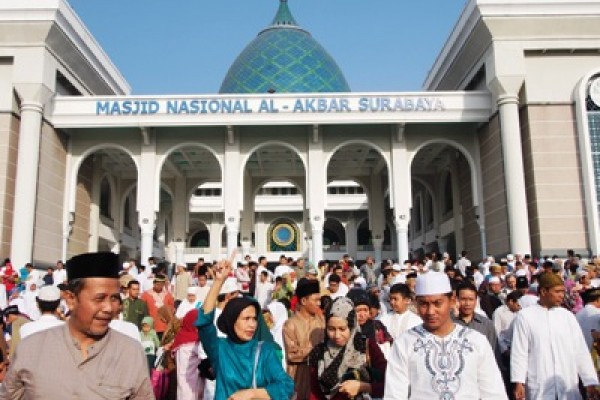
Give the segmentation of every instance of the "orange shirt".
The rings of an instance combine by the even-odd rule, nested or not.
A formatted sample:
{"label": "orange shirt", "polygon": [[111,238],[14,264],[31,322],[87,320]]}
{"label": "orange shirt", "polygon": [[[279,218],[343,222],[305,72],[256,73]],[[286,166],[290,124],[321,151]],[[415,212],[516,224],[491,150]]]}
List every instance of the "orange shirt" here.
{"label": "orange shirt", "polygon": [[[169,292],[165,291],[159,294],[150,289],[142,294],[141,299],[147,304],[148,310],[149,315],[153,318],[154,322],[154,328],[157,333],[162,333],[166,330],[167,326],[166,322],[161,321],[158,315],[158,310],[162,305],[168,306],[174,309],[174,298]],[[162,301],[162,304],[159,303]]]}

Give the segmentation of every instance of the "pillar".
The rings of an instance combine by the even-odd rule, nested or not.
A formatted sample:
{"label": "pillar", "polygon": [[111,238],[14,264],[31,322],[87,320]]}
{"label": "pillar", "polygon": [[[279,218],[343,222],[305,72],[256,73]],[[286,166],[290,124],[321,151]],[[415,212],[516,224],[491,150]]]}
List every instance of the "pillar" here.
{"label": "pillar", "polygon": [[318,125],[313,125],[308,133],[308,158],[306,180],[307,206],[312,239],[311,259],[315,264],[323,259],[323,227],[325,218],[326,188],[327,179],[326,174],[327,166],[325,162],[323,148],[323,138]]}
{"label": "pillar", "polygon": [[382,262],[382,256],[383,244],[384,240],[382,236],[381,238],[373,238],[372,241],[374,250],[374,254],[375,262],[378,264]]}
{"label": "pillar", "polygon": [[20,268],[26,263],[32,261],[35,217],[37,194],[39,159],[42,121],[44,104],[52,94],[49,89],[40,84],[16,86],[17,90],[22,97],[20,108],[21,118],[20,122],[15,190],[14,207],[14,216],[12,224],[11,259],[16,268]]}
{"label": "pillar", "polygon": [[[460,253],[464,248],[463,223],[463,208],[461,200],[460,191],[457,158],[453,156],[450,162],[450,168],[452,179],[453,214],[456,249],[457,253],[457,260]],[[440,246],[440,252],[446,252],[446,247],[443,251]]]}
{"label": "pillar", "polygon": [[99,154],[94,154],[93,159],[92,185],[91,192],[90,215],[89,229],[88,250],[90,252],[97,252],[98,250],[100,219],[100,209],[101,187],[103,171],[102,168],[102,156]]}
{"label": "pillar", "polygon": [[189,208],[189,201],[187,189],[187,180],[185,176],[181,175],[176,177],[173,203],[172,222],[172,227],[173,241],[185,243],[187,239]]}
{"label": "pillar", "polygon": [[395,224],[397,241],[398,261],[400,263],[402,263],[409,258],[408,232],[408,223],[407,214],[403,214],[401,215],[397,215],[396,218],[397,220]]}
{"label": "pillar", "polygon": [[138,221],[140,229],[140,236],[141,263],[146,265],[148,258],[153,256],[154,232],[156,226],[160,195],[160,181],[156,181],[156,141],[155,134],[151,129],[147,129],[147,141],[141,142],[140,146],[140,161],[137,186],[136,207],[138,214]]}
{"label": "pillar", "polygon": [[357,239],[357,229],[356,220],[354,214],[351,212],[345,224],[346,239],[347,253],[356,260],[357,257],[358,250]]}
{"label": "pillar", "polygon": [[490,62],[486,63],[486,75],[488,79],[487,83],[497,104],[500,124],[505,183],[507,198],[507,206],[510,243],[510,251],[514,254],[522,254],[531,253],[531,246],[524,171],[518,103],[519,99],[518,94],[523,84],[526,68],[522,44],[515,42],[498,42],[493,45]]}
{"label": "pillar", "polygon": [[369,198],[369,221],[372,237],[372,241],[375,253],[374,256],[376,262],[379,263],[382,261],[382,249],[384,237],[385,223],[385,211],[384,192],[382,186],[382,180],[380,175],[371,175],[370,179]]}
{"label": "pillar", "polygon": [[313,221],[311,221],[312,245],[312,262],[317,263],[323,259],[323,219],[318,216],[315,216]]}
{"label": "pillar", "polygon": [[255,190],[253,183],[252,177],[247,171],[244,175],[244,184],[243,203],[241,223],[241,234],[242,256],[244,257],[251,252],[252,240],[252,234],[254,230],[255,198],[254,194]]}
{"label": "pillar", "polygon": [[[235,251],[237,251],[237,238],[240,231],[240,212],[243,208],[244,192],[251,189],[245,187],[241,178],[240,169],[240,142],[239,135],[232,126],[228,126],[225,138],[223,185],[224,212],[226,231],[227,255],[230,256]],[[241,254],[237,254],[236,259],[242,258]]]}
{"label": "pillar", "polygon": [[394,219],[394,223],[396,230],[398,261],[401,263],[409,257],[408,228],[410,216],[412,190],[411,185],[410,163],[407,151],[405,137],[405,124],[398,124],[390,131],[391,153],[391,157],[390,204],[393,208]]}
{"label": "pillar", "polygon": [[218,260],[221,258],[222,238],[222,232],[223,226],[220,220],[220,216],[213,214],[212,219],[208,228],[209,230],[210,256],[212,260]]}
{"label": "pillar", "polygon": [[499,111],[501,131],[506,190],[507,194],[507,203],[511,249],[514,254],[526,254],[531,252],[527,204],[522,151],[518,106],[518,96],[514,94],[501,95],[497,100]]}

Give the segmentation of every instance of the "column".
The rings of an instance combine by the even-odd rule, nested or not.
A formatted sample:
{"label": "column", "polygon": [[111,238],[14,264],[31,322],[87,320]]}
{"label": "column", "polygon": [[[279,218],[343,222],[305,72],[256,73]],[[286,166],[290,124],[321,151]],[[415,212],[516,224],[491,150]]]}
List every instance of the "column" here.
{"label": "column", "polygon": [[312,238],[312,262],[317,263],[323,259],[323,227],[325,218],[326,188],[326,166],[324,161],[323,142],[319,126],[316,125],[311,127],[307,135],[308,143],[308,162],[306,178],[307,207]]}
{"label": "column", "polygon": [[405,124],[398,124],[392,129],[390,137],[391,143],[391,175],[392,173],[390,196],[390,203],[394,210],[394,223],[396,230],[398,261],[402,263],[409,258],[408,228],[410,220],[410,210],[412,206],[411,193],[412,193],[411,182],[410,165],[406,147],[405,134]]}
{"label": "column", "polygon": [[406,213],[401,215],[396,215],[396,225],[395,223],[396,231],[397,242],[398,256],[398,262],[402,263],[409,258],[408,232],[408,218]]}
{"label": "column", "polygon": [[141,239],[140,237],[141,244],[140,248],[141,252],[141,263],[146,264],[149,257],[153,256],[154,232],[156,226],[159,200],[160,196],[160,181],[156,182],[156,143],[155,132],[149,129],[147,142],[140,142],[140,169],[138,175],[137,194],[136,198],[138,215],[138,221],[140,229]]}
{"label": "column", "polygon": [[100,209],[101,187],[102,176],[103,172],[102,167],[102,157],[100,154],[96,154],[91,157],[93,157],[93,162],[92,183],[91,191],[90,214],[89,231],[88,248],[88,252],[97,252],[98,250],[100,219]]}
{"label": "column", "polygon": [[382,261],[382,248],[384,239],[385,221],[385,204],[383,195],[382,180],[380,175],[371,175],[370,179],[369,198],[369,223],[372,236],[372,242],[374,249],[374,257],[376,262],[379,263]]}
{"label": "column", "polygon": [[[15,190],[14,207],[14,216],[12,226],[11,259],[16,268],[20,268],[26,263],[32,261],[35,217],[37,194],[38,172],[43,110],[45,101],[50,97],[50,92],[45,92],[38,95],[23,99],[20,106],[21,118],[20,122]],[[44,87],[36,84],[40,93]]]}
{"label": "column", "polygon": [[518,105],[518,94],[506,94],[498,97],[497,101],[499,112],[501,131],[505,180],[511,249],[514,254],[525,254],[531,252],[530,236],[525,183]]}
{"label": "column", "polygon": [[244,192],[243,197],[244,204],[242,209],[241,230],[241,234],[242,256],[245,257],[246,255],[251,253],[252,239],[252,234],[254,226],[254,217],[255,211],[254,198],[254,187],[251,175],[247,171],[244,175]]}
{"label": "column", "polygon": [[345,222],[346,239],[347,253],[356,260],[357,257],[357,229],[355,215],[351,212],[346,223]]}
{"label": "column", "polygon": [[[243,208],[244,192],[251,189],[244,187],[242,177],[240,173],[240,143],[239,134],[235,131],[235,127],[229,126],[225,135],[224,158],[223,189],[224,211],[227,245],[227,253],[229,257],[238,248],[237,243],[237,237],[240,230],[240,212]],[[235,258],[239,259],[242,257],[239,253]]]}
{"label": "column", "polygon": [[487,83],[497,103],[500,124],[505,183],[507,198],[507,207],[511,252],[523,254],[531,252],[531,247],[523,159],[518,105],[519,101],[518,94],[523,84],[526,71],[526,66],[522,44],[517,42],[494,42],[490,55],[490,59],[486,64]]}
{"label": "column", "polygon": [[384,239],[382,238],[373,238],[372,241],[374,249],[374,255],[375,261],[378,265],[379,264],[383,261],[382,258],[382,252]]}
{"label": "column", "polygon": [[213,218],[208,228],[209,230],[210,252],[210,256],[212,260],[221,260],[222,235],[223,226],[221,222],[219,217],[215,214],[213,214]]}
{"label": "column", "polygon": [[[450,167],[452,179],[453,214],[455,239],[457,256],[458,257],[464,248],[463,229],[463,210],[460,193],[457,159],[453,156],[450,162]],[[446,249],[442,250],[440,246],[440,253],[446,251]]]}
{"label": "column", "polygon": [[[225,224],[226,233],[227,253],[230,256],[234,251],[238,249],[238,245],[239,223],[233,222],[230,221]],[[244,257],[242,255],[238,254],[236,258]]]}
{"label": "column", "polygon": [[173,203],[172,223],[173,237],[172,236],[173,241],[185,243],[187,237],[189,209],[189,202],[187,188],[187,179],[182,175],[175,178],[175,187]]}
{"label": "column", "polygon": [[185,242],[182,240],[179,240],[175,241],[175,260],[176,265],[183,264],[185,264]]}
{"label": "column", "polygon": [[323,260],[323,217],[315,216],[313,221],[311,221],[312,243],[312,260],[315,264],[322,260]]}

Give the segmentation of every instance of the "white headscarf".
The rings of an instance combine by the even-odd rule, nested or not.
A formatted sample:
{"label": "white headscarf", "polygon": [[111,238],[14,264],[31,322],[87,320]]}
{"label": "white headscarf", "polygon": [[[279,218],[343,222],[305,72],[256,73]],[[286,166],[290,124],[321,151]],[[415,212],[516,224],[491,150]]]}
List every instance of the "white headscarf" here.
{"label": "white headscarf", "polygon": [[[39,308],[38,308],[36,299],[39,291],[37,287],[36,283],[32,281],[25,281],[26,288],[23,294],[23,297],[25,312],[30,319],[35,320],[39,319],[41,315]],[[36,289],[32,289],[32,285],[33,285],[36,284]]]}
{"label": "white headscarf", "polygon": [[274,324],[270,331],[276,343],[281,347],[283,354],[283,362],[285,363],[286,358],[285,354],[285,350],[283,338],[283,327],[288,318],[288,312],[284,304],[278,301],[274,301],[269,303],[267,307],[271,314],[273,319]]}

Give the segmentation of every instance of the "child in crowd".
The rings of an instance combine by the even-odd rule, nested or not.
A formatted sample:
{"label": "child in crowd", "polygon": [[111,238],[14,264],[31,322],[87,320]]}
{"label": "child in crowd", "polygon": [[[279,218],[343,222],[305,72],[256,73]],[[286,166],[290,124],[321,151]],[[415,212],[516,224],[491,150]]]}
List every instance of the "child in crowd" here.
{"label": "child in crowd", "polygon": [[147,358],[149,371],[151,371],[154,366],[156,359],[156,354],[158,347],[161,345],[156,332],[154,329],[154,321],[152,317],[148,316],[142,319],[141,327],[141,341]]}

